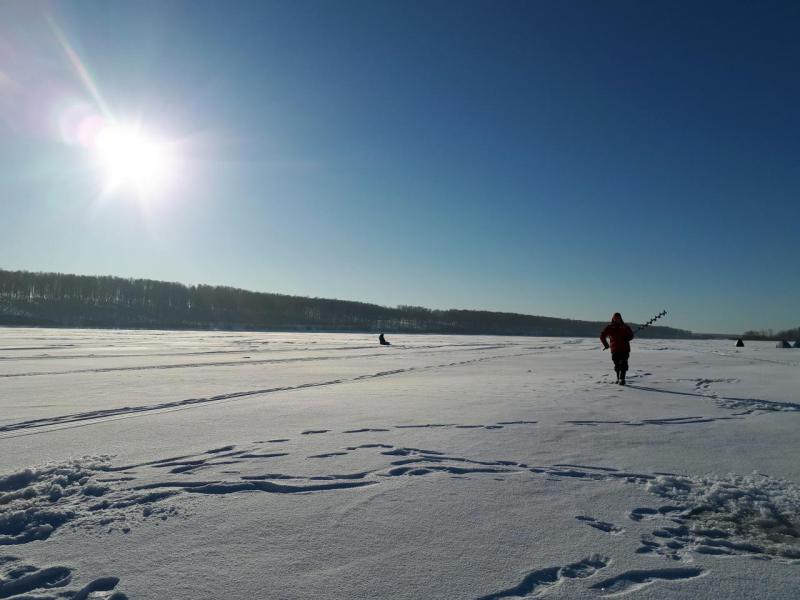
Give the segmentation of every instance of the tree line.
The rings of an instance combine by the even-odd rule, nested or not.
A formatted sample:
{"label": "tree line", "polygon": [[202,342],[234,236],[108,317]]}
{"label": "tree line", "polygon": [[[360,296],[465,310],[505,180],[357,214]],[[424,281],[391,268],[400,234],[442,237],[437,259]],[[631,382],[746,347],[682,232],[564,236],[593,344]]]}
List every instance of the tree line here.
{"label": "tree line", "polygon": [[785,340],[800,340],[800,327],[789,329],[775,332],[773,329],[759,330],[752,330],[746,331],[743,335],[743,339],[754,340],[766,340],[770,341]]}
{"label": "tree line", "polygon": [[[60,327],[171,329],[271,330],[429,333],[592,337],[598,335],[605,323],[510,313],[461,309],[438,310],[423,307],[402,305],[393,308],[361,302],[256,292],[226,286],[192,285],[144,279],[0,270],[0,324]],[[674,338],[692,338],[689,331],[655,325],[642,331],[641,337]]]}

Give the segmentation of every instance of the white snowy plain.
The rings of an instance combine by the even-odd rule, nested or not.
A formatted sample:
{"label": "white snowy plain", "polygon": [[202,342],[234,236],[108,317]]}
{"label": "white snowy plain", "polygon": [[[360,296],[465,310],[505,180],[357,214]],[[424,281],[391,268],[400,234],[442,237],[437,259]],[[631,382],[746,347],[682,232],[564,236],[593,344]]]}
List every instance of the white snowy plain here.
{"label": "white snowy plain", "polygon": [[27,599],[458,599],[635,597],[640,598],[799,598],[800,589],[800,349],[776,349],[772,343],[750,343],[738,350],[731,341],[634,340],[628,387],[614,386],[610,358],[596,339],[408,335],[388,336],[393,346],[380,347],[373,335],[75,330],[0,328],[0,598]]}

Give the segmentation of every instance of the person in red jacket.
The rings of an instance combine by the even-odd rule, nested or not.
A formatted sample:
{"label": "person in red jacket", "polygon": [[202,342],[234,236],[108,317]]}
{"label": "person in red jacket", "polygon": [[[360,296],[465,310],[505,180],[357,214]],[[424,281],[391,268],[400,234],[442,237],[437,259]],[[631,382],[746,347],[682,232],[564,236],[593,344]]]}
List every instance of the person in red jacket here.
{"label": "person in red jacket", "polygon": [[630,342],[634,337],[633,331],[623,320],[619,312],[613,314],[611,323],[605,327],[600,335],[600,339],[605,349],[609,349],[609,344],[607,338],[610,342],[611,354],[617,376],[617,383],[621,385],[625,385],[626,372],[628,369],[628,360],[630,353]]}

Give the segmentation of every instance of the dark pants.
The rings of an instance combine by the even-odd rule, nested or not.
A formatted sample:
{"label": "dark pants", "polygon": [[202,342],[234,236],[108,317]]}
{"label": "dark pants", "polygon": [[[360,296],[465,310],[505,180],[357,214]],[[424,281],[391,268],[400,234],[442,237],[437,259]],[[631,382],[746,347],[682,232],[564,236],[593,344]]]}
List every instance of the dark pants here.
{"label": "dark pants", "polygon": [[619,377],[624,378],[625,374],[628,369],[628,359],[631,352],[612,352],[611,356],[614,364],[614,368],[617,373]]}

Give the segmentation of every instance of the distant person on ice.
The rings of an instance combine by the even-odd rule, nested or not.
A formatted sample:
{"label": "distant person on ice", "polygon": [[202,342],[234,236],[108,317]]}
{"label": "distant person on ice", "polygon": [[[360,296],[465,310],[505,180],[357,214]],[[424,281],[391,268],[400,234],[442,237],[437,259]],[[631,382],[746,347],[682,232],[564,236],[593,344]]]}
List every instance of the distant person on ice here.
{"label": "distant person on ice", "polygon": [[626,372],[628,369],[628,360],[630,353],[630,342],[634,337],[633,331],[623,320],[620,313],[614,313],[611,323],[605,327],[600,335],[600,339],[605,349],[609,349],[609,344],[606,338],[610,339],[611,354],[617,376],[616,384],[625,385]]}
{"label": "distant person on ice", "polygon": [[379,336],[379,343],[382,345],[391,345],[385,338],[383,333],[382,332]]}

